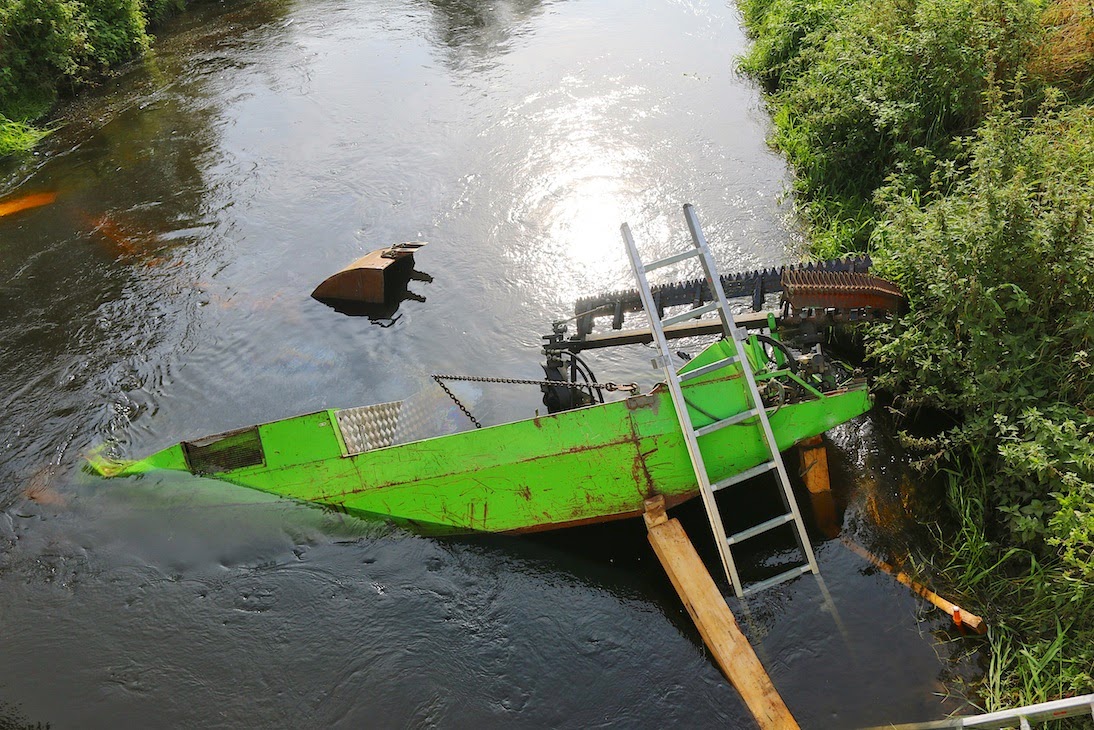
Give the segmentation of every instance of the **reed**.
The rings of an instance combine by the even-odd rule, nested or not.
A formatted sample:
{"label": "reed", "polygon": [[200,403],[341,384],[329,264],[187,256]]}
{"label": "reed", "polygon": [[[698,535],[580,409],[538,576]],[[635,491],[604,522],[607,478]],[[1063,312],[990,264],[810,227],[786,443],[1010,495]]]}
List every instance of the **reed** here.
{"label": "reed", "polygon": [[0,157],[20,152],[25,152],[30,150],[49,134],[49,131],[23,123],[11,121],[0,115]]}
{"label": "reed", "polygon": [[1061,87],[1076,99],[1089,99],[1094,93],[1094,4],[1087,0],[1057,0],[1046,7],[1041,19],[1046,31],[1031,60],[1030,70],[1033,75],[1045,83],[1054,84]]}

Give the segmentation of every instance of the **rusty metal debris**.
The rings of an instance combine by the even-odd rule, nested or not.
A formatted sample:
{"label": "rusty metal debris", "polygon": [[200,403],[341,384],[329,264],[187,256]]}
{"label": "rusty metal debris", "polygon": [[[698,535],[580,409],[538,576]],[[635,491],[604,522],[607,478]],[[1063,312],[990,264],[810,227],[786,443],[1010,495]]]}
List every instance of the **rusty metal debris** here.
{"label": "rusty metal debris", "polygon": [[[753,311],[761,311],[765,295],[782,291],[782,278],[786,273],[801,272],[811,273],[828,272],[866,272],[873,263],[868,255],[854,258],[838,259],[722,275],[720,281],[727,298],[751,297]],[[622,328],[625,313],[642,310],[641,301],[637,289],[606,293],[578,299],[574,306],[577,336],[582,337],[593,332],[595,318],[609,316],[613,317],[612,328],[618,330]],[[653,286],[653,292],[659,315],[663,315],[664,307],[689,305],[697,306],[711,300],[711,292],[703,278]]]}
{"label": "rusty metal debris", "polygon": [[801,315],[810,310],[839,310],[845,312],[852,310],[872,310],[876,312],[898,312],[904,304],[905,296],[897,285],[879,277],[863,273],[852,272],[793,270],[789,269],[783,272],[781,279],[784,305],[787,309],[786,314],[794,313]]}
{"label": "rusty metal debris", "polygon": [[413,277],[413,254],[427,243],[423,242],[404,242],[371,252],[353,262],[325,280],[312,293],[312,297],[325,303],[340,302],[380,305],[391,302],[393,295],[398,294],[402,283],[402,291],[405,291],[405,281]]}

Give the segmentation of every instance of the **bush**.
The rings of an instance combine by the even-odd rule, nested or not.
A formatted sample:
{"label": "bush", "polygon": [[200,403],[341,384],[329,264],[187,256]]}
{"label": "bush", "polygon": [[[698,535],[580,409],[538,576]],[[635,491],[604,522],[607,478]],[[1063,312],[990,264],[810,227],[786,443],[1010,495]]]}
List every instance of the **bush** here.
{"label": "bush", "polygon": [[867,249],[872,229],[874,192],[892,175],[900,176],[911,186],[926,187],[938,163],[953,160],[952,138],[971,132],[984,116],[983,93],[993,87],[1013,88],[1041,36],[1040,7],[1035,0],[749,0],[744,14],[758,38],[742,65],[772,89],[776,128],[773,142],[786,153],[796,172],[796,187],[810,217],[827,232],[820,256]]}
{"label": "bush", "polygon": [[33,143],[43,134],[27,125],[47,113],[60,94],[70,94],[97,82],[113,68],[148,49],[150,38],[147,33],[148,18],[160,19],[183,5],[182,0],[0,0],[0,114],[5,120],[0,128],[0,155]]}
{"label": "bush", "polygon": [[77,50],[86,44],[86,34],[78,27],[78,3],[54,0],[0,0],[0,112],[18,121],[40,116],[51,105],[56,94],[56,80],[63,78],[78,78],[81,73]]}
{"label": "bush", "polygon": [[900,282],[910,300],[910,313],[869,333],[868,348],[881,373],[876,385],[891,392],[902,409],[926,407],[950,413],[954,425],[935,437],[904,438],[919,451],[921,467],[950,476],[948,500],[957,529],[939,527],[943,574],[990,621],[991,660],[984,686],[991,709],[1090,691],[1094,682],[1094,165],[1094,106],[1064,107],[1058,85],[1074,104],[1094,87],[1094,10],[1086,0],[987,0],[741,0],[757,44],[741,65],[768,87],[776,125],[774,140],[795,167],[799,207],[810,229],[813,254],[824,257],[872,246],[881,273]]}
{"label": "bush", "polygon": [[739,0],[738,5],[742,12],[745,25],[749,28],[754,40],[748,53],[739,63],[739,69],[759,80],[767,92],[773,92],[785,85],[800,71],[799,57],[802,47],[819,45],[835,20],[847,12],[856,0]]}
{"label": "bush", "polygon": [[879,385],[900,394],[903,404],[941,409],[961,417],[959,424],[934,441],[932,459],[952,466],[980,459],[999,522],[1009,527],[1011,541],[1038,550],[1051,546],[1077,579],[1094,580],[1090,538],[1094,526],[1094,180],[1094,108],[1083,106],[1060,113],[1053,111],[1024,122],[1014,110],[994,114],[966,146],[972,162],[936,184],[936,196],[923,206],[919,196],[893,192],[883,205],[886,221],[876,235],[880,271],[900,283],[909,298],[911,313],[873,333],[871,352],[880,367]]}

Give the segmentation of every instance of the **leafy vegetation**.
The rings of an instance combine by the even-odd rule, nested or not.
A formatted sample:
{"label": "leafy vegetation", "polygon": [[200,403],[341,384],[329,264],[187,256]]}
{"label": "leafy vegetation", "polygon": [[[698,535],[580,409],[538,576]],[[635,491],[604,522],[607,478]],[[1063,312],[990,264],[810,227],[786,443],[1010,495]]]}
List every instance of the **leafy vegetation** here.
{"label": "leafy vegetation", "polygon": [[1006,609],[994,634],[990,691],[997,701],[1032,702],[1090,690],[1094,682],[1094,334],[1094,108],[1082,106],[1062,111],[1048,110],[1029,120],[1008,109],[990,115],[971,140],[961,143],[970,163],[941,172],[928,198],[889,190],[875,242],[882,270],[900,283],[914,304],[914,311],[873,333],[871,349],[880,369],[879,384],[900,395],[904,407],[924,406],[960,415],[959,423],[936,437],[916,440],[926,463],[951,469],[950,503],[960,508],[965,534],[950,548],[953,578],[990,610]]}
{"label": "leafy vegetation", "polygon": [[[984,117],[982,94],[992,85],[1010,87],[1041,38],[1040,12],[1034,0],[867,0],[838,3],[832,0],[745,0],[746,18],[760,13],[762,29],[781,20],[791,27],[771,34],[772,43],[758,41],[741,67],[760,75],[773,91],[776,129],[774,142],[787,154],[797,173],[797,187],[814,230],[814,244],[820,256],[867,248],[876,215],[872,193],[893,174],[923,185],[938,161],[954,158],[950,143],[955,136],[969,133]],[[759,7],[768,3],[770,12],[780,11],[781,17],[763,16]],[[793,15],[783,8],[790,4],[810,9]],[[772,62],[776,74],[763,74],[758,68]],[[811,30],[803,26],[810,19],[821,23]]]}
{"label": "leafy vegetation", "polygon": [[155,21],[182,7],[182,0],[0,0],[0,156],[31,148],[45,133],[31,125],[49,111],[60,95],[69,94],[97,82],[114,67],[147,50],[150,42],[147,27],[150,20]]}
{"label": "leafy vegetation", "polygon": [[921,456],[921,466],[949,479],[950,528],[939,527],[943,574],[991,620],[991,657],[985,691],[993,709],[1094,689],[1094,340],[1094,28],[1094,6],[1079,0],[739,0],[756,42],[741,66],[767,87],[776,125],[773,142],[785,151],[796,171],[798,198],[818,256],[870,249],[882,274],[900,282],[909,298],[909,313],[869,333],[868,350],[879,366],[879,382],[909,416],[923,408],[948,414],[953,425],[930,437],[904,435]]}

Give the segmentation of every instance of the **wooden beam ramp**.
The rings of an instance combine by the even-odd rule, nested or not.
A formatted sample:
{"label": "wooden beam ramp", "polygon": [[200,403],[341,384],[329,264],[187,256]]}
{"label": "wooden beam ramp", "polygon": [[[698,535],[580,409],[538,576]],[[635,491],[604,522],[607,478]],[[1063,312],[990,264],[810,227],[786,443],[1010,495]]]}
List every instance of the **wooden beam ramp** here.
{"label": "wooden beam ramp", "polygon": [[646,501],[645,519],[650,543],[683,603],[720,668],[740,695],[761,729],[794,729],[799,727],[734,618],[725,600],[677,519],[669,519],[665,513],[664,498],[659,495]]}

